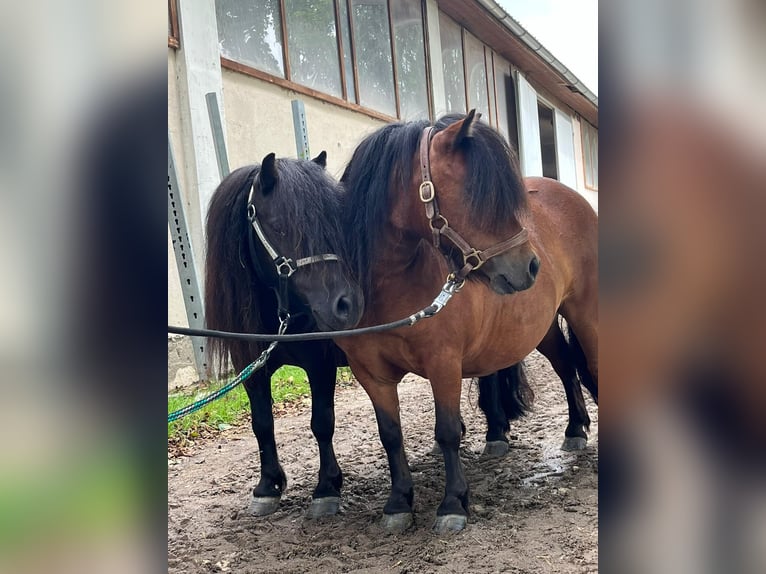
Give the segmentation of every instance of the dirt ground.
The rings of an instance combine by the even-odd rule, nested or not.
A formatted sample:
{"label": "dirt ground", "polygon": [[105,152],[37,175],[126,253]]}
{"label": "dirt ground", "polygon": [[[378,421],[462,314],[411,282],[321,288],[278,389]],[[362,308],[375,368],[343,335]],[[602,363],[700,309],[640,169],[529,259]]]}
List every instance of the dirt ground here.
{"label": "dirt ground", "polygon": [[318,471],[318,451],[309,427],[309,410],[276,419],[276,435],[280,458],[289,482],[278,511],[269,517],[257,518],[245,514],[259,468],[256,440],[249,427],[234,428],[194,448],[191,456],[168,460],[168,572],[175,573],[243,572],[291,573],[318,572],[448,572],[575,573],[596,572],[598,559],[597,500],[598,464],[598,409],[587,399],[592,423],[588,449],[576,454],[559,450],[566,424],[566,402],[562,386],[545,359],[535,353],[527,359],[529,381],[536,394],[534,412],[512,426],[510,453],[503,459],[482,458],[486,425],[477,404],[477,387],[464,380],[462,413],[468,430],[461,451],[471,491],[471,514],[467,528],[457,535],[436,535],[430,531],[445,483],[442,457],[429,454],[433,444],[434,406],[428,383],[410,375],[399,386],[405,443],[415,485],[415,528],[401,535],[388,535],[378,525],[390,485],[385,453],[379,441],[371,402],[359,386],[337,391],[335,450],[345,478],[341,513],[335,517],[312,520],[305,517]]}

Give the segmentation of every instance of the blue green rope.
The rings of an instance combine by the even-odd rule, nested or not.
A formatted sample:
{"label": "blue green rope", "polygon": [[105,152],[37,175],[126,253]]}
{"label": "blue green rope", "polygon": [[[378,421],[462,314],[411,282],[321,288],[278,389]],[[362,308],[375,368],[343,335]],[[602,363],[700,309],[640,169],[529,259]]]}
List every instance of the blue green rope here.
{"label": "blue green rope", "polygon": [[254,371],[262,365],[265,361],[260,365],[256,366],[257,363],[261,362],[259,359],[245,367],[233,380],[217,390],[180,409],[168,414],[168,423],[172,422],[191,413],[195,412],[207,404],[215,400],[229,392],[245,380],[251,376]]}

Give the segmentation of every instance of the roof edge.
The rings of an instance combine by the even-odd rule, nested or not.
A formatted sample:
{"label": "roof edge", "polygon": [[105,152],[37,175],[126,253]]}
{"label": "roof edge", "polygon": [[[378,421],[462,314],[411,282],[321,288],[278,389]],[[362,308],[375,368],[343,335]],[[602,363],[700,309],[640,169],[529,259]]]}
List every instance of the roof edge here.
{"label": "roof edge", "polygon": [[537,55],[565,81],[584,96],[592,104],[598,109],[598,97],[561,62],[516,20],[493,0],[477,0],[492,16]]}

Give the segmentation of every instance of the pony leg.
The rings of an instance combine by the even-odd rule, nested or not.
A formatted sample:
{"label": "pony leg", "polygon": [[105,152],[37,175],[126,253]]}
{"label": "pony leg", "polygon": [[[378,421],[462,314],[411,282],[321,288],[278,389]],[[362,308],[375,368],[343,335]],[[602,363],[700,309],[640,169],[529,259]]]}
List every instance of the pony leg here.
{"label": "pony leg", "polygon": [[460,398],[461,380],[459,372],[450,377],[442,375],[430,378],[435,404],[436,423],[435,428],[435,436],[443,455],[446,475],[445,494],[437,510],[437,517],[433,529],[438,533],[461,531],[467,523],[469,490],[459,455],[459,448],[462,435],[460,411]]}
{"label": "pony leg", "polygon": [[558,323],[555,319],[548,332],[537,348],[549,361],[562,382],[565,390],[568,406],[569,422],[565,432],[565,439],[562,445],[563,450],[583,450],[587,443],[587,431],[590,421],[570,348],[559,327]]}
{"label": "pony leg", "polygon": [[534,394],[528,383],[523,363],[519,362],[488,376],[479,378],[479,406],[484,413],[487,421],[486,445],[483,454],[492,457],[501,457],[507,454],[509,450],[509,444],[506,434],[510,429],[509,423],[525,415],[529,410]]}
{"label": "pony leg", "polygon": [[510,429],[509,421],[504,412],[500,401],[499,384],[499,373],[494,374],[478,378],[478,387],[479,391],[478,404],[485,416],[487,424],[486,445],[483,454],[490,456],[504,456],[509,450],[507,434]]}
{"label": "pony leg", "polygon": [[252,492],[252,499],[248,512],[257,516],[264,516],[275,512],[287,483],[286,477],[278,459],[274,431],[274,425],[270,379],[273,370],[268,366],[263,370],[257,372],[247,380],[244,384],[250,402],[252,418],[252,427],[258,442],[261,466],[261,474],[259,482]]}
{"label": "pony leg", "polygon": [[380,438],[388,459],[392,485],[391,492],[383,510],[382,527],[391,532],[401,532],[411,527],[413,523],[413,500],[414,494],[412,478],[404,449],[399,410],[399,401],[396,383],[401,378],[383,381],[376,380],[360,365],[352,364],[351,368],[372,401],[376,416]]}
{"label": "pony leg", "polygon": [[334,415],[334,394],[337,372],[334,363],[327,362],[319,365],[311,365],[307,370],[312,397],[312,408],[311,429],[317,441],[320,459],[319,478],[317,486],[312,495],[313,500],[308,515],[313,518],[324,516],[334,515],[339,511],[341,491],[343,477],[334,452],[333,441],[335,420]]}

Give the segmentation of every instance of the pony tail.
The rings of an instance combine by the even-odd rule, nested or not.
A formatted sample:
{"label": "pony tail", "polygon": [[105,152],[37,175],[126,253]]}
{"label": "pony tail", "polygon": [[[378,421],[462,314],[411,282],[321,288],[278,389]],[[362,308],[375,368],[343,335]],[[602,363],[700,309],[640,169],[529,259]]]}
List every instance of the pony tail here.
{"label": "pony tail", "polygon": [[479,389],[479,406],[486,416],[488,425],[488,441],[499,439],[492,434],[500,429],[504,435],[510,430],[510,422],[522,417],[530,411],[535,394],[527,382],[526,370],[522,361],[495,373],[478,379]]}
{"label": "pony tail", "polygon": [[529,386],[525,367],[523,362],[520,362],[498,372],[498,386],[500,402],[506,417],[510,422],[519,418],[525,415],[530,411],[534,398],[534,393],[531,387]]}
{"label": "pony tail", "polygon": [[[246,197],[258,168],[254,166],[248,166],[234,171],[221,182],[211,198],[206,221],[205,292],[205,325],[210,329],[239,332],[260,332],[260,323],[254,273],[250,260],[248,241],[250,230],[246,214]],[[263,344],[216,338],[210,338],[208,345],[209,360],[219,377],[229,372],[229,356],[235,369],[242,369]]]}

